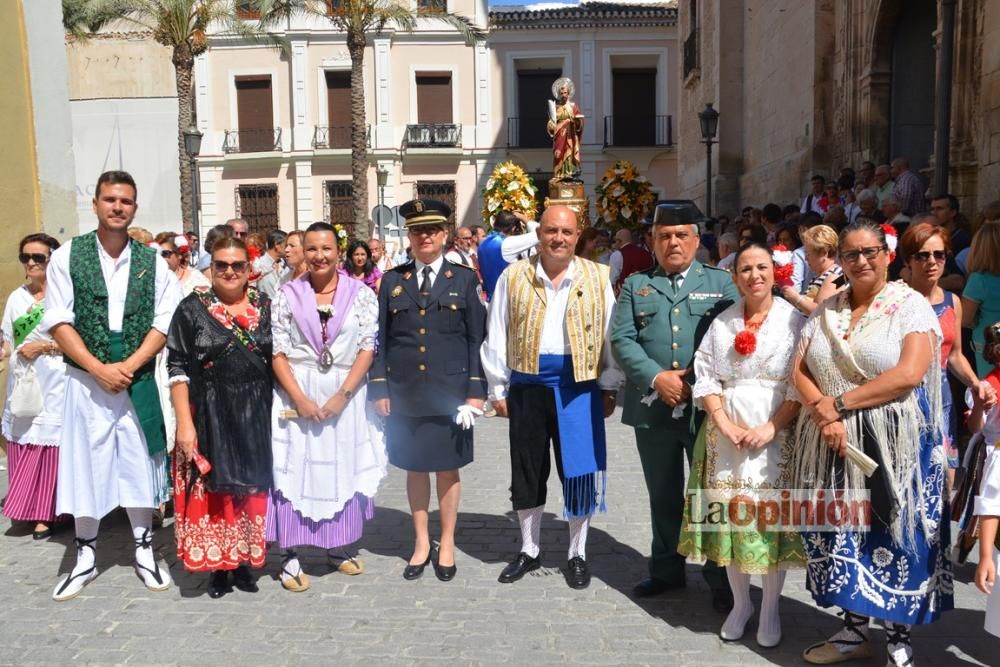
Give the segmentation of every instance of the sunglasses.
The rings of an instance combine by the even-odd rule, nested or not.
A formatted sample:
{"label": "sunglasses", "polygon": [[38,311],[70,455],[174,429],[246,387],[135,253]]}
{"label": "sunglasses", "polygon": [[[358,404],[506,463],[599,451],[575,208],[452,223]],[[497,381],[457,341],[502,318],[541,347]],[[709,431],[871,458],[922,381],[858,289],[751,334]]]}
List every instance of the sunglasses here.
{"label": "sunglasses", "polygon": [[233,236],[237,238],[245,238],[248,234],[248,232],[242,231],[233,231]]}
{"label": "sunglasses", "polygon": [[862,256],[867,260],[872,260],[879,255],[878,254],[884,250],[888,250],[886,246],[873,246],[869,247],[865,247],[860,250],[849,251],[840,253],[841,259],[846,263],[856,263]]}
{"label": "sunglasses", "polygon": [[175,254],[174,251],[168,249],[164,249],[160,251],[160,253],[161,257],[166,258],[168,258]]}
{"label": "sunglasses", "polygon": [[41,253],[21,253],[17,256],[21,264],[27,264],[30,260],[39,265],[46,264],[49,256]]}
{"label": "sunglasses", "polygon": [[912,255],[913,259],[921,263],[926,262],[932,258],[937,262],[943,262],[946,260],[947,256],[946,252],[942,250],[937,250],[933,251],[921,251],[917,252]]}
{"label": "sunglasses", "polygon": [[216,260],[212,263],[214,272],[221,274],[223,274],[231,269],[235,273],[239,274],[245,272],[248,268],[249,262],[245,261],[239,261],[230,263]]}

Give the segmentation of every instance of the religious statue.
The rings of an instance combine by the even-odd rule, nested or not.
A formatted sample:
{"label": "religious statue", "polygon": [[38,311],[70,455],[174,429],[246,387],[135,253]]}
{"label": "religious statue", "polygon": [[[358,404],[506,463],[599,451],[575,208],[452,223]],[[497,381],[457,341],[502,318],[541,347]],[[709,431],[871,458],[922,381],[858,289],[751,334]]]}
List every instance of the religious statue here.
{"label": "religious statue", "polygon": [[552,87],[553,100],[549,100],[547,131],[553,140],[553,181],[566,181],[575,182],[580,181],[581,159],[580,150],[584,119],[579,107],[573,100],[575,89],[572,79],[561,77],[555,81]]}

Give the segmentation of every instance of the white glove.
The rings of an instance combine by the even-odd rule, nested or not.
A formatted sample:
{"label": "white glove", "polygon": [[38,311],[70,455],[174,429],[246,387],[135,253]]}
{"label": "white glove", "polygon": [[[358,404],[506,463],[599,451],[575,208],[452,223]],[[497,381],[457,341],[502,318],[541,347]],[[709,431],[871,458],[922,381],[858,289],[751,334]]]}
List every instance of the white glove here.
{"label": "white glove", "polygon": [[463,430],[469,430],[475,425],[475,418],[484,414],[483,410],[467,404],[463,404],[457,407],[457,413],[454,419],[455,423],[460,426]]}

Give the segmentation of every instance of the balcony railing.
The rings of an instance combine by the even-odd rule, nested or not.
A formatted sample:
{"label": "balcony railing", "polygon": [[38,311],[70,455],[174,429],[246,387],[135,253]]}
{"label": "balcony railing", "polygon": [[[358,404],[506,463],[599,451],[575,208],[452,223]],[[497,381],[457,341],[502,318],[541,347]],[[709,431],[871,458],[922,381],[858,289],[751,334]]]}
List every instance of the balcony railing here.
{"label": "balcony railing", "polygon": [[[352,147],[351,126],[330,126],[323,125],[314,127],[314,133],[311,146],[315,149],[348,149]],[[366,128],[366,144],[370,149],[371,143],[371,127],[369,124]]]}
{"label": "balcony railing", "polygon": [[515,117],[507,118],[507,148],[550,148],[552,141],[546,130],[547,116],[542,116],[521,118]]}
{"label": "balcony railing", "polygon": [[668,115],[617,115],[604,117],[604,147],[668,147],[673,145],[672,116]]}
{"label": "balcony railing", "polygon": [[281,127],[272,128],[234,130],[226,130],[223,147],[223,153],[241,153],[281,151]]}
{"label": "balcony railing", "polygon": [[695,29],[688,36],[684,41],[683,50],[683,78],[686,79],[690,73],[700,67],[699,30]]}
{"label": "balcony railing", "polygon": [[461,147],[461,125],[455,124],[414,124],[406,126],[405,143],[408,148]]}

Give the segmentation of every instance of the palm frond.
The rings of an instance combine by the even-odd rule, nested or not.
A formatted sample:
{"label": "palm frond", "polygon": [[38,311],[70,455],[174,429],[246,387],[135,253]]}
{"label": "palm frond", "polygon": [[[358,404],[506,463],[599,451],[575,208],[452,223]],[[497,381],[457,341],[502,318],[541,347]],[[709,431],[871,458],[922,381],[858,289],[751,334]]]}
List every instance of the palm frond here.
{"label": "palm frond", "polygon": [[431,18],[441,21],[457,30],[467,43],[482,41],[487,38],[487,32],[478,26],[470,19],[460,14],[443,12],[430,15]]}

